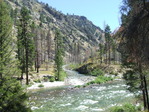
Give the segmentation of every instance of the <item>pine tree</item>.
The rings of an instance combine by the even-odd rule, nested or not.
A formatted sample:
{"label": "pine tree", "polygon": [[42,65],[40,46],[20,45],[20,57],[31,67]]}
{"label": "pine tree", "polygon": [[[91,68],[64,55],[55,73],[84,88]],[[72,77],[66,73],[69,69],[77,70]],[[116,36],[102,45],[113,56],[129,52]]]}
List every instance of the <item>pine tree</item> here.
{"label": "pine tree", "polygon": [[113,41],[112,46],[113,57],[114,65],[116,61],[116,49],[117,45],[116,47],[116,42]]}
{"label": "pine tree", "polygon": [[15,64],[15,59],[13,55],[11,54],[13,53],[12,42],[11,34],[12,28],[12,21],[10,17],[10,13],[6,4],[3,0],[0,0],[0,38],[0,112],[31,112],[31,110],[30,109],[26,107],[26,103],[27,97],[26,93],[24,93],[19,82],[17,82],[17,80],[12,77],[17,76],[18,72],[15,68],[17,68],[17,66],[13,64]]}
{"label": "pine tree", "polygon": [[103,58],[104,50],[104,45],[100,43],[99,46],[100,59],[100,64],[104,63],[103,62]]}
{"label": "pine tree", "polygon": [[110,32],[111,34],[110,27],[109,25],[106,25],[105,32],[106,45],[105,43],[106,47],[106,52],[107,50],[106,57],[106,65],[108,61],[110,65],[111,62],[110,61],[111,56],[110,51],[110,49],[111,37]]}
{"label": "pine tree", "polygon": [[61,75],[63,62],[64,51],[63,38],[61,34],[58,30],[56,30],[55,37],[55,60],[56,70],[57,76],[57,80],[61,80],[60,79],[61,76],[59,75]]}
{"label": "pine tree", "polygon": [[38,73],[39,73],[40,63],[41,65],[40,60],[41,55],[40,57],[41,52],[40,47],[40,29],[36,29],[36,33],[35,46],[36,47],[35,50],[36,59],[35,60],[35,68],[37,72]]}
{"label": "pine tree", "polygon": [[[121,29],[120,33],[122,37],[121,44],[120,42],[119,49],[122,54],[123,52],[122,59],[123,65],[132,69],[125,75],[127,75],[125,78],[131,88],[136,88],[134,87],[138,86],[137,88],[142,91],[142,98],[144,105],[144,109],[148,111],[149,111],[149,100],[147,82],[147,73],[145,73],[146,69],[148,72],[148,68],[149,62],[148,64],[149,56],[149,37],[148,39],[149,32],[148,27],[149,29],[149,21],[148,17],[149,13],[148,8],[148,4],[147,0],[123,0],[123,6],[121,7],[122,17],[122,22]],[[136,80],[131,80],[131,79],[135,79]]]}
{"label": "pine tree", "polygon": [[[5,58],[7,59],[4,58],[8,55],[8,48],[5,47],[10,43],[9,40],[10,37],[9,36],[11,31],[12,25],[12,23],[9,16],[8,15],[9,13],[7,9],[6,11],[6,6],[2,0],[0,0],[0,76],[1,80],[4,74],[4,70],[6,66],[5,67],[6,60],[7,62],[9,58]],[[9,22],[8,25],[6,25],[7,21]]]}
{"label": "pine tree", "polygon": [[48,64],[50,63],[52,51],[52,39],[50,30],[49,30],[46,37],[47,45],[47,60],[46,64],[47,62],[47,66],[46,70],[48,70]]}
{"label": "pine tree", "polygon": [[24,73],[25,71],[26,77],[26,83],[28,86],[29,82],[28,80],[29,67],[30,69],[33,65],[35,52],[35,48],[34,41],[32,37],[33,36],[31,32],[30,33],[31,29],[30,20],[31,19],[29,14],[29,10],[25,7],[22,7],[21,11],[20,24],[18,28],[18,50],[17,55],[18,53],[18,58],[20,62],[22,73]]}
{"label": "pine tree", "polygon": [[17,49],[18,47],[17,52],[17,59],[19,60],[20,64],[19,66],[18,66],[21,71],[21,79],[23,79],[23,75],[25,72],[25,56],[24,47],[23,43],[24,43],[22,35],[22,24],[20,23],[19,27],[18,25],[18,29],[17,42]]}

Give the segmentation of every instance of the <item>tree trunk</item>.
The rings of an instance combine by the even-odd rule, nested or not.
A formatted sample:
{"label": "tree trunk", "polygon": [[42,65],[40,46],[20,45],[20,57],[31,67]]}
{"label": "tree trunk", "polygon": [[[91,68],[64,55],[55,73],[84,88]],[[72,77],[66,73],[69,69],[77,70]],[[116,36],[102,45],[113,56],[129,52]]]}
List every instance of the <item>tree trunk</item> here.
{"label": "tree trunk", "polygon": [[146,79],[145,74],[144,77],[144,86],[146,94],[146,101],[147,105],[146,103],[147,107],[148,112],[149,110],[149,101],[148,92]]}
{"label": "tree trunk", "polygon": [[28,45],[26,45],[26,85],[30,84],[29,83],[28,74]]}
{"label": "tree trunk", "polygon": [[23,79],[23,72],[24,74],[23,70],[21,74],[21,79]]}
{"label": "tree trunk", "polygon": [[37,73],[39,73],[39,65],[40,67],[39,62],[39,56],[37,51]]}
{"label": "tree trunk", "polygon": [[108,55],[107,52],[108,54],[107,49],[107,42],[105,46],[106,47],[105,52],[106,50],[105,54],[106,52],[106,57],[105,64],[107,64]]}
{"label": "tree trunk", "polygon": [[34,65],[35,63],[34,67],[35,65],[35,72],[37,69],[37,64],[36,59]]}
{"label": "tree trunk", "polygon": [[110,49],[110,43],[109,45],[109,66],[111,63],[111,55],[110,52],[111,54]]}
{"label": "tree trunk", "polygon": [[140,61],[139,63],[139,71],[141,84],[142,93],[143,97],[144,109],[145,111],[147,108],[147,104],[146,103],[147,99],[146,98],[146,94],[144,86],[144,80],[142,72],[142,66]]}
{"label": "tree trunk", "polygon": [[101,46],[100,47],[100,64],[102,64],[102,50],[103,50]]}
{"label": "tree trunk", "polygon": [[116,51],[114,46],[113,51],[113,55],[114,61],[113,59],[115,65],[116,57]]}

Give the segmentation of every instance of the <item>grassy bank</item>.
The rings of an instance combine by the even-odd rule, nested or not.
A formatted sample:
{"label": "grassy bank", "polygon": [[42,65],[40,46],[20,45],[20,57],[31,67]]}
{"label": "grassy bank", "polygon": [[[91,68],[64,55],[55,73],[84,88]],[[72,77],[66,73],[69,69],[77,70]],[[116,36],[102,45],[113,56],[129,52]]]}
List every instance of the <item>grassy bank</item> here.
{"label": "grassy bank", "polygon": [[92,81],[87,83],[86,85],[95,84],[100,84],[105,83],[109,81],[112,81],[114,79],[111,77],[99,76],[94,80]]}
{"label": "grassy bank", "polygon": [[[60,74],[59,78],[59,81],[64,81],[67,75],[65,71],[62,70],[62,72],[61,70],[59,76]],[[58,77],[58,75],[55,71],[55,77]]]}
{"label": "grassy bank", "polygon": [[74,88],[77,88],[86,87],[92,84],[100,84],[105,83],[111,81],[113,81],[113,78],[109,77],[102,76],[98,76],[95,80],[89,82],[84,85],[79,85]]}
{"label": "grassy bank", "polygon": [[[96,79],[92,81],[87,83],[88,84],[83,85],[84,88],[85,87],[92,84],[100,84],[108,82],[113,80],[115,79],[111,77],[115,76],[115,78],[118,78],[119,74],[123,74],[123,70],[120,65],[116,64],[118,65],[111,65],[113,64],[109,65],[102,63],[104,64],[102,64],[94,62],[94,63],[89,60],[88,61],[80,65],[76,64],[70,64],[69,68],[73,70],[75,70],[82,74],[91,76],[95,76],[96,78]],[[75,86],[78,87],[82,87],[82,86]]]}
{"label": "grassy bank", "polygon": [[67,65],[67,69],[74,70],[75,70],[81,66],[80,64],[75,64],[71,63],[71,65],[70,63],[68,67]]}
{"label": "grassy bank", "polygon": [[[145,111],[141,111],[142,110],[142,106],[140,105],[140,106],[136,106],[136,105],[130,104],[131,103],[124,104],[120,106],[114,106],[114,107],[110,108],[110,112],[145,112]],[[147,112],[147,111],[146,111]]]}

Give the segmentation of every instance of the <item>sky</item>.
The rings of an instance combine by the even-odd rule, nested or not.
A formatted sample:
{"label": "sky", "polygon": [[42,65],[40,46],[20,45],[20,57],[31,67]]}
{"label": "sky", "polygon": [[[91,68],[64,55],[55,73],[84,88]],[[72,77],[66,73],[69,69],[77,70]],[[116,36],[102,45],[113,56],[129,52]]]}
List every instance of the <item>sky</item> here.
{"label": "sky", "polygon": [[94,25],[101,27],[99,28],[104,29],[104,24],[108,24],[110,27],[112,32],[113,31],[120,26],[120,21],[120,10],[119,10],[122,0],[38,0],[46,3],[47,3],[54,8],[56,8],[56,10],[63,12],[65,14],[71,14],[83,16],[87,17],[88,20],[92,21]]}

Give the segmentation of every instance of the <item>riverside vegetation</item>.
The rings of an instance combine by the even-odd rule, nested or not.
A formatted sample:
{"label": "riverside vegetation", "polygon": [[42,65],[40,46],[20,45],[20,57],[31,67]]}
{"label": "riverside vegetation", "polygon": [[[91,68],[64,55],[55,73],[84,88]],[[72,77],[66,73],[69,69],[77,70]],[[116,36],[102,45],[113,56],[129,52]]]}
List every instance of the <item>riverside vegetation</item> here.
{"label": "riverside vegetation", "polygon": [[[98,92],[95,88],[101,89],[99,85],[95,87],[91,84],[103,84],[110,90],[110,86],[105,83],[111,81],[115,78],[122,78],[125,80],[128,90],[134,94],[137,101],[140,106],[135,106],[132,104],[125,104],[121,106],[113,107],[108,111],[115,112],[137,112],[149,111],[148,81],[149,79],[148,59],[149,55],[149,14],[149,4],[148,0],[122,0],[124,4],[120,7],[121,17],[121,25],[119,29],[112,33],[108,24],[103,30],[96,26],[84,16],[72,15],[66,15],[44,3],[40,2],[37,0],[0,0],[0,112],[31,112],[32,110],[28,101],[28,96],[23,87],[26,85],[34,84],[34,82],[39,82],[48,81],[52,82],[57,81],[64,81],[66,77],[66,72],[62,69],[64,64],[76,63],[69,66],[70,68],[79,72],[78,76],[82,76],[81,74],[97,77],[94,80],[87,83],[82,87],[90,86],[94,88],[88,90],[81,88],[75,91],[77,93],[83,92],[87,95],[82,97],[84,98],[88,97],[88,91],[95,96],[99,100],[95,93],[91,93],[91,90]],[[71,96],[72,92],[68,92],[74,102],[76,96]],[[90,109],[81,105],[84,102],[79,102],[81,108]],[[41,82],[38,86],[42,89],[44,85]],[[127,93],[123,89],[121,84],[118,89],[122,88],[122,92]],[[60,90],[61,94],[55,94],[61,96],[65,90]],[[95,105],[97,101],[87,101]],[[117,87],[115,83],[113,81],[113,87]],[[103,89],[100,95],[102,95],[105,90]],[[51,105],[54,106],[49,108],[52,109],[56,105]],[[120,101],[124,101],[125,97]],[[75,77],[79,79],[81,77]],[[71,104],[67,104],[68,107]],[[46,108],[45,111],[49,111]]]}

